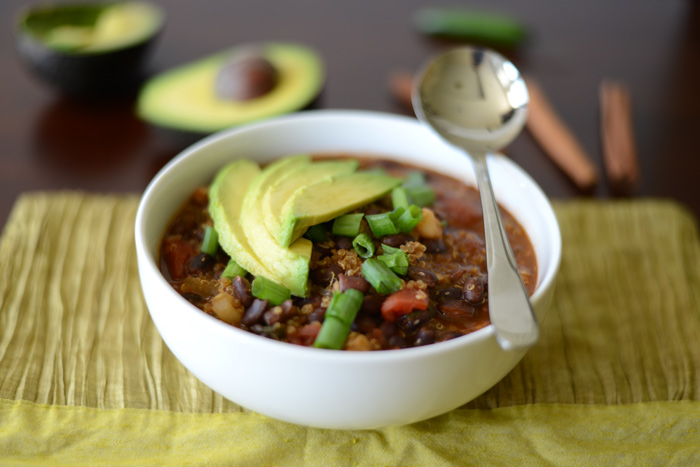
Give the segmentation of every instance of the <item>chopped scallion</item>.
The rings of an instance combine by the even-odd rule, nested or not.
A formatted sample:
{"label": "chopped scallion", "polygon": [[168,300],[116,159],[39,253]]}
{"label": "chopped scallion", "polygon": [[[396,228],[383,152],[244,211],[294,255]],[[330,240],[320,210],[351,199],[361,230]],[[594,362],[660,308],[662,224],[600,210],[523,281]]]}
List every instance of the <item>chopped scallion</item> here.
{"label": "chopped scallion", "polygon": [[349,328],[343,322],[336,318],[332,317],[325,318],[320,330],[314,342],[313,346],[317,348],[322,348],[336,350],[341,350],[349,333]]}
{"label": "chopped scallion", "polygon": [[399,207],[395,209],[389,214],[389,215],[393,223],[396,225],[398,221],[399,217],[401,217],[406,210],[406,208],[404,207]]}
{"label": "chopped scallion", "polygon": [[388,255],[405,254],[405,252],[399,248],[394,247],[384,244],[380,245],[382,246],[383,255]]}
{"label": "chopped scallion", "polygon": [[418,206],[414,204],[409,207],[402,212],[395,220],[396,225],[399,231],[406,233],[411,232],[422,219],[422,209]]}
{"label": "chopped scallion", "polygon": [[403,250],[386,245],[382,245],[383,253],[382,255],[377,256],[377,258],[394,272],[401,275],[405,275],[408,271],[409,263],[408,256]]}
{"label": "chopped scallion", "polygon": [[425,185],[426,181],[425,174],[420,171],[412,171],[407,175],[402,184],[403,187],[407,188],[417,186]]}
{"label": "chopped scallion", "polygon": [[211,256],[216,256],[218,249],[218,234],[216,230],[211,226],[207,226],[205,230],[203,239],[201,247],[201,251]]}
{"label": "chopped scallion", "polygon": [[413,203],[421,207],[432,205],[435,201],[435,192],[430,186],[426,185],[419,185],[406,188],[406,190],[411,199]]}
{"label": "chopped scallion", "polygon": [[251,292],[253,296],[262,300],[269,300],[270,304],[276,306],[291,298],[290,290],[283,286],[262,276],[258,276],[252,281],[251,288]]}
{"label": "chopped scallion", "polygon": [[354,239],[352,243],[353,247],[359,256],[363,258],[370,258],[374,255],[375,251],[375,247],[374,243],[372,239],[369,235],[365,233],[361,233]]}
{"label": "chopped scallion", "polygon": [[347,214],[334,219],[332,231],[334,235],[347,236],[353,237],[359,234],[362,219],[364,215],[363,213],[356,214]]}
{"label": "chopped scallion", "polygon": [[408,208],[411,203],[408,193],[406,189],[402,187],[396,187],[392,189],[391,196],[393,208],[396,209],[400,207]]}
{"label": "chopped scallion", "polygon": [[231,258],[228,263],[221,276],[229,279],[230,280],[238,276],[244,277],[247,272],[237,263]]}
{"label": "chopped scallion", "polygon": [[362,273],[365,278],[375,289],[379,294],[387,295],[397,291],[402,287],[402,280],[388,267],[382,262],[375,258],[371,258],[366,260],[365,260],[362,266]]}
{"label": "chopped scallion", "polygon": [[371,230],[375,237],[380,237],[395,234],[399,232],[391,217],[391,213],[386,212],[372,215],[367,215],[366,218]]}
{"label": "chopped scallion", "polygon": [[308,229],[304,235],[304,237],[308,239],[314,243],[323,243],[327,238],[328,229],[326,224],[318,224],[308,228]]}
{"label": "chopped scallion", "polygon": [[349,328],[353,323],[358,312],[363,302],[364,294],[358,290],[354,289],[348,289],[344,292],[340,293],[335,293],[325,314],[325,318],[332,317],[337,318]]}
{"label": "chopped scallion", "polygon": [[342,349],[357,314],[363,302],[363,295],[360,291],[353,289],[348,289],[344,293],[335,293],[326,312],[323,324],[314,342],[314,347],[338,350]]}

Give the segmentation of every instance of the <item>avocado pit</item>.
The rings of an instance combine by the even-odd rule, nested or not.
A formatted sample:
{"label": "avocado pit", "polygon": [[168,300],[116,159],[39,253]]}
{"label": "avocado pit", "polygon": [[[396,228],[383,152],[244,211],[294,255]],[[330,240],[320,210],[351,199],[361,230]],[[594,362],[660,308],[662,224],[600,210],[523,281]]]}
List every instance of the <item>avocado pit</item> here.
{"label": "avocado pit", "polygon": [[279,73],[272,63],[259,52],[250,50],[235,55],[221,67],[216,79],[215,90],[217,96],[221,99],[235,101],[249,101],[265,95],[272,91],[279,81]]}

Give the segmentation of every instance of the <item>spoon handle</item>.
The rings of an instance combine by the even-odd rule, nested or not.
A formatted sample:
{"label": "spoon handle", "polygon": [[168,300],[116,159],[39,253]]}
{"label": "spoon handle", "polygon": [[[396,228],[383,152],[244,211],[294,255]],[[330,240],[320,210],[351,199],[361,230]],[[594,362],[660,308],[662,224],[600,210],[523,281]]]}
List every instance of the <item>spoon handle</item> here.
{"label": "spoon handle", "polygon": [[524,349],[533,345],[538,339],[539,329],[506,234],[492,187],[487,166],[486,153],[471,153],[482,205],[485,233],[488,279],[488,291],[489,311],[491,322],[494,326],[498,342],[504,350],[513,350]]}

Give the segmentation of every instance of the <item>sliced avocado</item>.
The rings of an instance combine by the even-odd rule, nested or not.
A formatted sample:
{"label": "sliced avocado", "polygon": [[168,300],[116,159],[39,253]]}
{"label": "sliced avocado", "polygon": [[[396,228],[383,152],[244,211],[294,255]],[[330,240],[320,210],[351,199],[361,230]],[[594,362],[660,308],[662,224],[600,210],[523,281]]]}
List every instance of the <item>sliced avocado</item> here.
{"label": "sliced avocado", "polygon": [[356,160],[331,160],[329,161],[320,161],[289,171],[279,180],[266,191],[262,201],[262,213],[265,224],[272,235],[281,245],[290,244],[292,235],[293,224],[282,222],[283,210],[287,201],[293,198],[295,194],[309,185],[331,177],[355,172],[359,164]]}
{"label": "sliced avocado", "polygon": [[388,193],[393,188],[401,184],[402,180],[373,172],[356,172],[354,173],[329,177],[318,182],[307,186],[296,193],[294,197],[287,202],[283,208],[282,225],[292,226],[283,231],[291,233],[282,236],[280,244],[284,245],[302,236],[308,227],[328,221],[378,199]]}
{"label": "sliced avocado", "polygon": [[[141,118],[158,126],[196,133],[211,133],[225,128],[298,110],[308,105],[317,95],[322,87],[324,74],[321,60],[316,53],[305,46],[285,43],[264,43],[237,47],[159,74],[146,83],[138,98],[138,113]],[[276,70],[278,74],[275,86],[265,94],[250,100],[238,101],[223,98],[216,93],[217,76],[229,59],[242,49],[255,48]]]}
{"label": "sliced avocado", "polygon": [[240,159],[228,164],[217,173],[209,190],[209,211],[219,238],[219,243],[223,250],[227,253],[243,268],[255,275],[270,276],[267,266],[253,249],[248,240],[242,227],[241,216],[244,198],[252,182],[261,171],[257,163],[244,159]]}
{"label": "sliced avocado", "polygon": [[[261,211],[260,202],[268,188],[273,185],[286,173],[296,167],[302,167],[310,164],[310,157],[305,155],[282,158],[269,165],[252,180],[245,195],[240,218],[240,225],[252,250],[269,271],[264,276],[290,289],[291,293],[296,296],[306,296],[308,292],[308,278],[312,244],[309,240],[301,238],[287,246],[281,246],[270,233],[265,225]],[[255,274],[255,271],[240,263],[247,269]]]}

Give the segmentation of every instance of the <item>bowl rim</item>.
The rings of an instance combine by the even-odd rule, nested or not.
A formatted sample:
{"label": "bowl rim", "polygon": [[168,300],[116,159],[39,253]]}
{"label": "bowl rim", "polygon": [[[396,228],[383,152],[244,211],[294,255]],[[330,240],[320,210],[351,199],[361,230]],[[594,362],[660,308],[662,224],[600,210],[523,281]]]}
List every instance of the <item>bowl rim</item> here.
{"label": "bowl rim", "polygon": [[[291,358],[297,356],[318,361],[354,362],[360,364],[374,363],[378,364],[400,360],[422,358],[431,358],[436,354],[449,353],[477,342],[496,338],[492,324],[466,335],[446,341],[418,347],[369,352],[338,351],[300,346],[263,337],[228,324],[202,312],[174,290],[162,274],[145,241],[146,217],[150,203],[162,180],[184,160],[191,157],[212,143],[234,137],[238,134],[287,124],[291,122],[337,119],[371,119],[412,125],[425,129],[424,125],[414,118],[385,112],[349,109],[321,109],[302,111],[230,128],[214,133],[187,147],[162,167],[149,183],[140,199],[135,222],[135,241],[140,270],[145,265],[154,274],[163,290],[188,308],[199,313],[193,313],[192,319],[205,320],[213,331],[233,340],[241,340],[250,346],[283,352]],[[511,160],[500,154],[488,156],[499,163],[513,168],[530,184],[535,196],[541,198],[549,209],[547,217],[552,221],[547,229],[553,234],[550,245],[551,253],[547,276],[538,281],[538,285],[530,300],[537,301],[553,284],[561,264],[561,233],[551,202],[531,176]]]}

